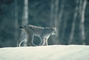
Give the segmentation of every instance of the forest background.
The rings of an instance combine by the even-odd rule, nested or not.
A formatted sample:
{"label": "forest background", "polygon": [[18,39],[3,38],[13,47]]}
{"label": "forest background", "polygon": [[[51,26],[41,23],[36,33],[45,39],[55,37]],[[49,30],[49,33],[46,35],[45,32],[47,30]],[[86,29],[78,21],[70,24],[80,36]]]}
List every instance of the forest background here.
{"label": "forest background", "polygon": [[[58,31],[56,35],[55,36],[51,36],[48,41],[49,41],[49,45],[67,45],[71,44],[84,45],[89,45],[89,1],[87,0],[0,0],[0,47],[16,47],[17,45],[17,41],[19,40],[21,33],[21,31],[19,27],[22,26],[22,25],[27,23],[28,24],[37,25],[35,26],[50,27],[55,26],[57,27],[57,31]],[[39,38],[35,37],[34,42],[34,43],[38,45],[40,41]]]}

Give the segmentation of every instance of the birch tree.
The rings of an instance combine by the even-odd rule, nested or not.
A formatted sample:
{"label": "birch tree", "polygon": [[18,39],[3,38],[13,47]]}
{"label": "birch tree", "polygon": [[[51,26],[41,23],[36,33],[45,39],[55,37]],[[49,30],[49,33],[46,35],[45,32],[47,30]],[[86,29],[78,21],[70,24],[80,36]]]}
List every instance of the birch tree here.
{"label": "birch tree", "polygon": [[[56,26],[57,30],[59,29],[58,24],[59,26],[58,19],[58,10],[59,4],[59,0],[55,0],[55,9],[54,13],[55,11],[54,22],[54,26]],[[59,38],[58,37],[59,33],[57,32],[53,40],[54,44],[58,44]]]}
{"label": "birch tree", "polygon": [[87,0],[80,0],[79,10],[80,18],[80,23],[79,28],[80,26],[80,32],[82,43],[83,44],[85,44],[84,39],[85,41],[85,31],[84,24],[85,16],[84,18],[85,14],[85,10],[87,2]]}
{"label": "birch tree", "polygon": [[74,36],[74,30],[76,32],[75,30],[76,20],[79,20],[79,25],[78,23],[79,29],[78,27],[79,31],[80,32],[77,32],[77,35],[79,35],[75,37],[80,39],[76,40],[76,43],[79,44],[84,44],[85,37],[85,33],[84,28],[85,30],[84,25],[84,17],[85,13],[84,15],[86,4],[86,0],[76,0],[76,5],[74,14],[72,26],[69,40],[69,44],[73,43],[73,39],[75,39]]}
{"label": "birch tree", "polygon": [[69,44],[71,44],[73,39],[74,35],[75,26],[78,13],[78,0],[76,0],[75,4],[76,2],[76,4],[74,13],[72,25],[71,31],[69,39]]}
{"label": "birch tree", "polygon": [[57,31],[56,35],[52,38],[52,42],[55,44],[59,44],[59,39],[60,41],[59,37],[60,29],[60,24],[62,19],[63,13],[64,9],[63,11],[64,7],[64,2],[66,1],[62,0],[62,1],[60,9],[60,12],[59,9],[59,4],[60,0],[51,0],[51,26],[56,26],[57,30]]}
{"label": "birch tree", "polygon": [[15,35],[15,39],[18,44],[18,7],[17,0],[15,0],[15,30],[16,28]]}
{"label": "birch tree", "polygon": [[51,0],[51,7],[50,18],[50,27],[54,26],[54,15],[55,17],[54,12],[55,7],[54,0]]}
{"label": "birch tree", "polygon": [[[65,30],[66,30],[68,17],[65,16],[63,24],[62,33],[60,39],[62,44],[64,42],[65,34]],[[62,41],[63,41],[63,42],[62,43]]]}
{"label": "birch tree", "polygon": [[[22,19],[22,26],[24,26],[28,24],[28,0],[24,0],[24,6]],[[27,36],[23,30],[22,30],[21,34],[20,41],[23,40],[24,40],[23,46],[27,46]]]}
{"label": "birch tree", "polygon": [[[61,28],[60,27],[61,27],[61,21],[62,21],[63,13],[64,13],[64,5],[65,5],[65,0],[62,0],[61,7],[60,7],[60,11],[58,17],[59,26],[58,27],[60,28],[58,29],[59,34],[60,34],[60,30]],[[64,37],[65,29],[66,28],[66,23],[67,23],[67,17],[64,18],[65,21],[64,21],[64,25],[62,30],[64,31],[62,32],[61,37],[59,38],[59,43],[61,43],[61,41],[63,40]],[[60,35],[59,36],[60,36]]]}
{"label": "birch tree", "polygon": [[28,24],[28,0],[24,0],[24,6],[22,19],[22,26],[24,26]]}

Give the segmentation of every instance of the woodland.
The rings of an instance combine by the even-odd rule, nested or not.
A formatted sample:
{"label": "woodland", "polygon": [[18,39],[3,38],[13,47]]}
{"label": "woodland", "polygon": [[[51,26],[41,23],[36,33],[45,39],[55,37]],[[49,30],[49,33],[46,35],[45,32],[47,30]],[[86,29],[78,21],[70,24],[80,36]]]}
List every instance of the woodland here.
{"label": "woodland", "polygon": [[[20,39],[21,31],[19,27],[22,26],[27,25],[25,24],[30,24],[38,26],[46,27],[50,27],[54,26],[57,27],[57,34],[53,36],[50,36],[50,37],[48,41],[49,43],[47,44],[52,45],[72,45],[70,44],[79,45],[89,45],[89,1],[87,0],[0,0],[0,47],[16,47],[17,45],[17,41]],[[35,37],[34,42],[37,46],[40,42],[40,41],[38,37]]]}

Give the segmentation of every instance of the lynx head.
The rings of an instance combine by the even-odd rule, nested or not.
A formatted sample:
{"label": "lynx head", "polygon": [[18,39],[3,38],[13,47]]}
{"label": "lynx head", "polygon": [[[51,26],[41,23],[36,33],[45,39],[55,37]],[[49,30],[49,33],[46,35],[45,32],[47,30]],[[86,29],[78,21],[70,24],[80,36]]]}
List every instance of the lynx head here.
{"label": "lynx head", "polygon": [[52,35],[54,35],[58,32],[57,31],[56,27],[52,27]]}

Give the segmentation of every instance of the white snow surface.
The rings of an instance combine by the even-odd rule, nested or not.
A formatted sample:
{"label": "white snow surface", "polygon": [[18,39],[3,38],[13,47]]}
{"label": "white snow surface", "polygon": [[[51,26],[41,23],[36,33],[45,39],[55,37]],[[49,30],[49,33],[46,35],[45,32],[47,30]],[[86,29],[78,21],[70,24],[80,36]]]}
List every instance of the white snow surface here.
{"label": "white snow surface", "polygon": [[89,46],[87,45],[50,45],[48,46],[44,46],[30,47],[10,47],[0,48],[0,60],[89,60]]}

